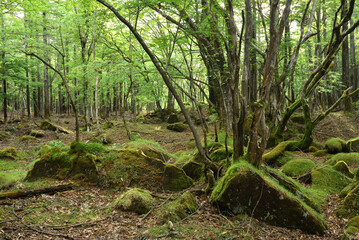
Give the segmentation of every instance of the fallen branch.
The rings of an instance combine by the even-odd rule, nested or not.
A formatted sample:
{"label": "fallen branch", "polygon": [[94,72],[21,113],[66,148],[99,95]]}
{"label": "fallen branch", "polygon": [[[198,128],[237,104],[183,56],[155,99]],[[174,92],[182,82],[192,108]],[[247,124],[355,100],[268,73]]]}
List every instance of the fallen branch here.
{"label": "fallen branch", "polygon": [[57,192],[67,191],[72,189],[73,188],[73,184],[64,184],[66,185],[61,185],[43,188],[32,190],[22,190],[6,192],[0,193],[0,200],[7,199],[11,199],[24,198],[38,195],[45,194],[53,194]]}

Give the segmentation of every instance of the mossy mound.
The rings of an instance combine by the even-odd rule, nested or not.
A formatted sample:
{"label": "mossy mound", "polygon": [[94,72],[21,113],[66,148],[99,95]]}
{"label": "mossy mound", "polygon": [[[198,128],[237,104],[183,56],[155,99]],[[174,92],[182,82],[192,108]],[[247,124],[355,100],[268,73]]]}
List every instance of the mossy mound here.
{"label": "mossy mound", "polygon": [[4,131],[0,131],[0,141],[8,141],[11,136],[12,135],[8,132]]}
{"label": "mossy mound", "polygon": [[179,116],[175,113],[173,113],[169,115],[167,121],[167,123],[172,124],[180,121],[180,120]]}
{"label": "mossy mound", "polygon": [[340,161],[344,161],[351,169],[359,167],[359,153],[351,152],[353,153],[339,153],[331,157],[326,163],[331,164],[329,165],[334,165],[338,162]]}
{"label": "mossy mound", "polygon": [[310,146],[308,149],[308,152],[313,152],[313,153],[318,151],[319,149],[314,146]]}
{"label": "mossy mound", "polygon": [[359,137],[355,138],[354,138],[347,141],[347,149],[349,149],[351,151],[359,152]]}
{"label": "mossy mound", "polygon": [[194,213],[197,209],[197,206],[196,201],[193,195],[189,192],[185,192],[185,193],[175,200],[165,205],[157,211],[157,215],[159,215],[160,221],[162,223],[167,223],[168,221],[177,222],[184,218],[188,216],[188,214]]}
{"label": "mossy mound", "polygon": [[189,187],[193,184],[193,180],[188,176],[186,174],[184,170],[174,165],[170,164],[166,164],[163,175],[163,186],[165,190],[172,191],[179,191],[185,189]]}
{"label": "mossy mound", "polygon": [[276,167],[280,167],[287,163],[288,162],[294,159],[295,159],[293,152],[288,151],[284,151],[282,155],[275,161],[274,166]]}
{"label": "mossy mound", "polygon": [[68,134],[73,134],[73,132],[61,126],[47,120],[44,121],[40,123],[40,127],[42,130],[46,130],[57,131],[62,132]]}
{"label": "mossy mound", "polygon": [[305,119],[304,114],[298,113],[293,113],[291,117],[290,118],[291,121],[295,123],[301,124],[305,124]]}
{"label": "mossy mound", "polygon": [[45,152],[38,161],[35,162],[32,169],[28,172],[26,178],[25,176],[25,181],[34,181],[38,179],[47,178],[64,179],[68,170],[69,170],[71,166],[71,162],[70,157],[68,153],[63,151],[59,147],[54,147]]}
{"label": "mossy mound", "polygon": [[318,157],[322,157],[328,154],[328,151],[326,150],[319,150],[315,152],[314,151],[313,156]]}
{"label": "mossy mound", "polygon": [[275,163],[276,160],[282,155],[289,145],[293,143],[293,141],[285,141],[280,143],[275,147],[270,152],[263,154],[262,159],[264,162],[270,165]]}
{"label": "mossy mound", "polygon": [[85,152],[79,152],[77,153],[72,155],[71,158],[72,165],[70,170],[69,175],[72,178],[77,180],[79,179],[89,181],[89,182],[97,184],[99,181],[99,175],[95,164],[96,156],[93,155]]}
{"label": "mossy mound", "polygon": [[85,143],[81,142],[73,141],[70,146],[70,150],[69,153],[71,154],[81,152],[87,152],[93,154],[103,153],[107,152],[107,148],[101,144],[99,143],[94,143],[88,142],[90,143]]}
{"label": "mossy mound", "polygon": [[180,122],[176,122],[178,123],[169,124],[167,125],[167,129],[177,132],[182,132],[186,130],[187,129],[187,125],[184,124]]}
{"label": "mossy mound", "polygon": [[359,216],[355,216],[349,220],[347,224],[347,228],[345,230],[345,234],[343,238],[341,239],[358,239],[359,235]]}
{"label": "mossy mound", "polygon": [[5,160],[15,160],[18,156],[17,150],[13,147],[7,147],[9,148],[5,148],[1,150],[0,151],[0,159]]}
{"label": "mossy mound", "polygon": [[333,167],[336,171],[340,172],[350,178],[353,178],[354,176],[354,175],[350,170],[347,164],[343,161],[338,161]]}
{"label": "mossy mound", "polygon": [[[211,160],[215,162],[219,162],[227,158],[227,153],[225,148],[220,148],[213,151],[212,152],[209,157],[210,157]],[[233,148],[229,147],[228,148],[228,157],[230,158],[232,156],[233,152]]]}
{"label": "mossy mound", "polygon": [[326,231],[327,227],[324,221],[318,213],[296,197],[291,193],[287,191],[275,181],[246,162],[241,161],[229,168],[226,174],[218,183],[213,191],[210,199],[211,203],[218,207],[223,211],[228,211],[235,214],[241,214],[246,213],[258,219],[274,225],[290,228],[298,228],[308,233],[313,233],[322,234]]}
{"label": "mossy mound", "polygon": [[103,129],[106,129],[104,130],[108,129],[113,128],[115,125],[114,121],[106,121],[103,126]]}
{"label": "mossy mound", "polygon": [[32,130],[31,130],[29,134],[31,136],[38,138],[44,137],[44,133],[42,131]]}
{"label": "mossy mound", "polygon": [[90,142],[95,143],[100,143],[106,145],[112,144],[114,143],[114,139],[110,136],[107,134],[102,134],[98,136],[93,136],[90,140]]}
{"label": "mossy mound", "polygon": [[121,210],[130,211],[135,212],[139,214],[143,214],[146,213],[152,209],[155,203],[155,200],[151,195],[149,191],[137,188],[134,188],[127,191],[120,196],[113,202],[112,206]]}
{"label": "mossy mound", "polygon": [[314,161],[310,159],[304,159],[294,159],[288,162],[280,168],[283,172],[284,173],[289,176],[294,177],[300,176],[311,171],[316,165]]}
{"label": "mossy mound", "polygon": [[337,210],[337,214],[341,217],[347,217],[351,218],[357,216],[359,212],[359,185],[357,185],[346,195],[342,203],[338,208]]}
{"label": "mossy mound", "polygon": [[327,166],[327,167],[317,169],[317,170],[312,171],[311,175],[312,183],[312,187],[318,188],[323,190],[329,193],[338,193],[346,186],[352,182],[352,180],[340,172],[336,170],[331,166]]}
{"label": "mossy mound", "polygon": [[343,152],[347,152],[348,150],[346,146],[346,141],[342,140],[344,139],[336,138],[329,138],[325,143],[325,148],[329,151],[327,152],[333,154]]}
{"label": "mossy mound", "polygon": [[128,142],[125,146],[125,148],[129,149],[140,150],[146,155],[150,157],[156,158],[166,162],[167,161],[173,156],[166,150],[157,142],[151,140],[143,139],[136,139],[136,140]]}
{"label": "mossy mound", "polygon": [[39,140],[36,138],[36,137],[28,135],[25,135],[19,138],[21,139],[18,139],[22,142],[35,142]]}
{"label": "mossy mound", "polygon": [[204,165],[201,163],[196,162],[194,159],[191,159],[184,164],[182,168],[186,174],[186,175],[195,180],[196,180],[200,179],[204,172],[203,169]]}
{"label": "mossy mound", "polygon": [[112,151],[102,157],[101,161],[102,163],[100,171],[102,176],[103,185],[110,187],[126,188],[127,187],[139,187],[155,191],[161,191],[162,189],[163,174],[165,167],[165,163],[159,159],[146,156],[141,150],[127,149],[120,149],[122,150]]}

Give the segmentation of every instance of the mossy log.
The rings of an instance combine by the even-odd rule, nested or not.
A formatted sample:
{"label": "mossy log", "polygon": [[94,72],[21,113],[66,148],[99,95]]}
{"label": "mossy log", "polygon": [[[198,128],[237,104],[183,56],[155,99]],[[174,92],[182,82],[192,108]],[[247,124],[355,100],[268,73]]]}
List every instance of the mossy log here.
{"label": "mossy log", "polygon": [[48,120],[46,120],[42,122],[41,121],[40,128],[44,130],[49,130],[62,132],[67,134],[71,134],[75,133],[71,131],[50,121]]}
{"label": "mossy log", "polygon": [[42,194],[53,194],[57,192],[67,191],[73,189],[73,184],[70,183],[70,184],[61,185],[48,187],[32,190],[22,190],[12,191],[0,193],[0,200],[12,198],[11,199],[23,198],[30,197]]}

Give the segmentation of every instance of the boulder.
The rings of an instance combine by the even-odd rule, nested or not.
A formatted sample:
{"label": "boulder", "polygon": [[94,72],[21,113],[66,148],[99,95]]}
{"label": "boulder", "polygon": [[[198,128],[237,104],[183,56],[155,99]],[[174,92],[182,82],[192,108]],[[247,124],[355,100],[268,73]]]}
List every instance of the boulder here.
{"label": "boulder", "polygon": [[200,179],[204,172],[203,169],[204,165],[201,163],[196,162],[195,160],[191,159],[184,164],[182,168],[186,174],[186,175],[195,180],[196,180]]}
{"label": "boulder", "polygon": [[351,151],[359,152],[359,137],[355,138],[354,138],[347,141],[347,149],[349,149]]}
{"label": "boulder", "polygon": [[328,151],[326,150],[319,150],[315,152],[314,151],[313,156],[318,157],[322,157],[328,154]]}
{"label": "boulder", "polygon": [[170,114],[167,120],[167,123],[172,124],[180,121],[180,120],[179,116],[175,113],[171,113],[173,114]]}
{"label": "boulder", "polygon": [[309,172],[317,165],[310,159],[300,158],[298,159],[294,159],[288,162],[281,167],[281,170],[287,175],[293,177],[297,177]]}
{"label": "boulder", "polygon": [[176,122],[178,123],[169,124],[167,125],[167,129],[178,132],[182,132],[186,130],[187,129],[187,125],[184,124],[180,122]]}
{"label": "boulder", "polygon": [[111,128],[115,126],[113,125],[115,125],[113,121],[106,121],[104,125],[103,124],[103,129],[106,129],[104,130],[109,129]]}
{"label": "boulder", "polygon": [[212,204],[219,207],[221,211],[228,211],[234,214],[241,214],[246,213],[262,221],[278,226],[290,228],[298,228],[305,232],[310,233],[324,234],[327,229],[327,226],[319,214],[292,194],[281,187],[272,179],[256,169],[248,163],[240,162],[231,167],[223,178],[219,182],[213,191],[210,200]]}
{"label": "boulder", "polygon": [[5,148],[1,150],[0,151],[0,159],[5,160],[15,160],[18,156],[17,150],[13,147],[7,147],[9,148]]}
{"label": "boulder", "polygon": [[327,149],[329,154],[330,153],[333,154],[343,152],[347,152],[348,150],[346,146],[346,142],[342,139],[338,138],[329,138],[325,143],[325,149]]}
{"label": "boulder", "polygon": [[339,206],[337,210],[337,214],[342,217],[347,217],[351,218],[356,216],[358,214],[359,210],[359,200],[358,202],[359,196],[359,185],[356,185],[345,197],[341,205]]}
{"label": "boulder", "polygon": [[155,200],[151,195],[149,191],[137,188],[134,188],[127,191],[117,198],[112,204],[114,208],[117,208],[121,210],[135,212],[139,214],[144,214],[151,210],[154,206],[155,204]]}
{"label": "boulder", "polygon": [[[221,162],[219,161],[223,160],[227,158],[227,153],[225,148],[221,148],[217,149],[211,152],[210,157],[211,160],[215,162]],[[233,152],[233,148],[229,147],[228,148],[228,152],[229,158],[232,156]]]}
{"label": "boulder", "polygon": [[333,169],[341,173],[350,178],[353,178],[354,177],[354,173],[351,172],[347,164],[343,161],[340,161],[336,163],[333,167]]}
{"label": "boulder", "polygon": [[353,152],[351,153],[339,153],[332,156],[330,158],[326,163],[331,164],[329,165],[334,165],[338,162],[340,161],[344,161],[351,169],[359,167],[359,153]]}
{"label": "boulder", "polygon": [[67,174],[73,179],[79,179],[89,181],[89,182],[97,184],[99,181],[99,176],[95,162],[96,158],[97,157],[93,155],[86,152],[79,152],[77,153],[72,155],[71,157],[71,161],[72,163],[70,172]]}
{"label": "boulder", "polygon": [[304,114],[298,113],[293,113],[291,117],[290,118],[291,121],[295,123],[301,124],[305,124],[305,119]]}
{"label": "boulder", "polygon": [[347,228],[345,229],[344,236],[346,236],[341,239],[358,239],[359,235],[359,216],[357,216],[350,219],[347,224]]}
{"label": "boulder", "polygon": [[44,130],[49,130],[62,132],[68,134],[73,134],[73,132],[65,128],[50,121],[46,120],[40,123],[40,128]]}
{"label": "boulder", "polygon": [[166,164],[163,175],[163,187],[165,190],[172,191],[179,191],[185,189],[189,187],[193,184],[193,180],[188,176],[186,174],[184,170],[174,165],[170,164]]}
{"label": "boulder", "polygon": [[157,214],[159,217],[161,224],[169,222],[167,221],[177,222],[184,218],[188,216],[188,214],[194,213],[197,209],[197,206],[195,198],[190,192],[186,192],[173,201],[169,203],[164,205],[162,208],[158,209]]}
{"label": "boulder", "polygon": [[44,137],[44,133],[41,131],[31,130],[29,134],[31,136],[38,138]]}
{"label": "boulder", "polygon": [[107,135],[109,134],[102,134],[98,136],[93,136],[90,140],[90,142],[96,143],[100,143],[105,145],[112,144],[114,143],[114,139],[110,136]]}
{"label": "boulder", "polygon": [[270,152],[263,154],[262,159],[265,163],[270,164],[274,164],[277,159],[283,154],[289,145],[293,143],[293,141],[285,141],[280,143],[275,147]]}
{"label": "boulder", "polygon": [[27,142],[35,142],[39,140],[36,138],[36,137],[28,135],[25,135],[23,136],[19,139],[21,142],[29,143]]}
{"label": "boulder", "polygon": [[311,172],[312,185],[313,187],[326,191],[330,193],[338,193],[345,187],[352,182],[352,179],[351,179],[340,172],[336,170],[331,166],[327,166],[327,167],[320,168],[315,170]]}

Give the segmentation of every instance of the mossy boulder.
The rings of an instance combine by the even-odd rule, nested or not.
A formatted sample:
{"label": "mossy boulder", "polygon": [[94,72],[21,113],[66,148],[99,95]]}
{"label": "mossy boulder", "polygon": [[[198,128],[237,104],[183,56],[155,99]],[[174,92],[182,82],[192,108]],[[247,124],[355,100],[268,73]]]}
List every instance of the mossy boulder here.
{"label": "mossy boulder", "polygon": [[185,193],[180,196],[180,197],[169,203],[164,205],[164,206],[157,211],[157,215],[159,215],[160,221],[162,223],[167,223],[168,221],[177,222],[182,219],[183,219],[188,216],[188,214],[194,213],[197,210],[197,206],[195,198],[190,192],[185,192]]}
{"label": "mossy boulder", "polygon": [[348,151],[346,144],[346,141],[342,140],[344,139],[336,138],[329,138],[325,143],[325,147],[328,151],[328,153],[335,154],[335,153],[346,152]]}
{"label": "mossy boulder", "polygon": [[292,122],[300,124],[304,124],[305,123],[305,119],[304,114],[298,113],[293,113],[291,117],[290,118]]}
{"label": "mossy boulder", "polygon": [[155,204],[155,200],[151,195],[149,191],[137,188],[134,188],[127,191],[117,198],[112,204],[114,208],[117,208],[121,210],[135,212],[139,214],[144,214],[151,210]]}
{"label": "mossy boulder", "polygon": [[32,130],[31,130],[29,134],[31,136],[38,138],[44,137],[44,133],[42,131]]}
{"label": "mossy boulder", "polygon": [[286,190],[270,177],[261,172],[249,164],[241,161],[229,168],[226,174],[218,183],[212,193],[210,200],[212,204],[218,207],[222,211],[228,211],[234,214],[248,214],[260,220],[273,225],[291,228],[298,228],[305,232],[310,233],[324,234],[327,229],[327,225],[319,214],[291,193]]}
{"label": "mossy boulder", "polygon": [[204,172],[203,169],[204,165],[201,163],[196,162],[194,159],[192,159],[188,161],[182,166],[182,168],[186,174],[186,175],[195,180],[196,180],[200,179]]}
{"label": "mossy boulder", "polygon": [[[215,150],[210,154],[210,156],[211,160],[215,162],[221,162],[219,161],[223,160],[227,158],[227,153],[225,148],[220,148]],[[228,148],[228,157],[230,158],[232,156],[233,152],[233,148],[229,147]]]}
{"label": "mossy boulder", "polygon": [[20,142],[27,142],[25,143],[31,142],[35,142],[39,140],[36,138],[36,137],[28,135],[25,135],[19,138]]}
{"label": "mossy boulder", "polygon": [[68,134],[73,134],[73,132],[59,125],[47,120],[44,121],[40,123],[40,127],[42,130],[46,130],[57,131],[62,132]]}
{"label": "mossy boulder", "polygon": [[350,170],[347,164],[345,163],[347,162],[342,161],[338,161],[333,167],[336,171],[340,172],[350,178],[353,178],[354,176],[354,175]]}
{"label": "mossy boulder", "polygon": [[87,152],[93,154],[103,153],[107,152],[107,148],[101,144],[99,143],[94,143],[90,142],[88,143],[73,141],[70,146],[70,150],[69,153],[72,154],[80,152]]}
{"label": "mossy boulder", "polygon": [[262,158],[263,162],[264,162],[271,165],[272,164],[274,164],[277,159],[286,151],[288,146],[294,142],[292,141],[285,141],[280,143],[269,152],[264,154],[263,154]]}
{"label": "mossy boulder", "polygon": [[79,152],[77,153],[72,155],[71,158],[72,165],[69,174],[73,179],[79,179],[89,181],[89,182],[97,184],[99,181],[99,176],[96,165],[95,161],[97,157],[93,155],[85,152]]}
{"label": "mossy boulder", "polygon": [[176,122],[178,123],[169,124],[167,125],[167,129],[177,132],[182,132],[186,130],[187,129],[187,125],[184,124],[180,122]]}
{"label": "mossy boulder", "polygon": [[294,159],[288,162],[280,168],[286,175],[293,177],[297,177],[309,172],[316,166],[315,162],[312,160],[310,159],[301,158],[297,159]]}
{"label": "mossy boulder", "polygon": [[172,124],[180,121],[180,120],[179,116],[175,113],[173,113],[169,115],[167,121],[167,123]]}
{"label": "mossy boulder", "polygon": [[17,150],[13,147],[7,147],[9,148],[5,148],[1,150],[0,151],[0,159],[5,160],[15,160],[18,156]]}
{"label": "mossy boulder", "polygon": [[359,213],[359,185],[356,185],[345,197],[341,205],[339,206],[337,210],[337,214],[341,217],[347,217],[351,218],[357,216]]}
{"label": "mossy boulder", "polygon": [[114,139],[110,136],[109,135],[104,133],[105,134],[102,134],[98,136],[93,136],[90,140],[90,142],[95,143],[100,143],[106,145],[112,144],[114,143]]}
{"label": "mossy boulder", "polygon": [[319,150],[315,152],[314,151],[313,156],[318,157],[322,157],[328,154],[328,151],[326,150]]}
{"label": "mossy boulder", "polygon": [[10,137],[11,139],[11,134],[9,132],[5,131],[0,131],[0,141],[8,141],[9,139]]}
{"label": "mossy boulder", "polygon": [[315,170],[311,172],[312,185],[313,187],[321,189],[326,191],[329,193],[338,193],[346,186],[352,182],[352,179],[351,179],[340,172],[336,170],[331,166],[327,166],[327,167],[320,168]]}
{"label": "mossy boulder", "polygon": [[108,129],[113,128],[115,125],[114,121],[106,121],[103,126],[103,129],[106,129],[104,130]]}
{"label": "mossy boulder", "polygon": [[329,165],[334,165],[338,162],[340,161],[344,161],[351,169],[359,167],[359,153],[353,152],[351,153],[339,153],[332,156],[330,158],[326,163],[331,164]]}
{"label": "mossy boulder", "polygon": [[139,187],[154,191],[158,191],[162,190],[163,184],[163,174],[165,167],[165,163],[159,159],[146,156],[141,150],[129,149],[122,149],[108,152],[106,155],[102,156],[101,160],[102,164],[101,169],[101,174],[103,182],[103,185],[110,187],[122,188],[131,187]]}
{"label": "mossy boulder", "polygon": [[342,239],[358,239],[359,235],[359,216],[355,216],[349,220],[347,224],[347,229],[346,227],[344,235]]}
{"label": "mossy boulder", "polygon": [[308,152],[313,152],[313,153],[318,151],[319,149],[314,146],[310,146],[308,149]]}
{"label": "mossy boulder", "polygon": [[70,157],[68,153],[61,150],[60,148],[54,147],[44,153],[38,161],[36,161],[31,170],[27,174],[24,181],[34,181],[43,178],[47,178],[64,179],[67,173],[71,166],[71,162]]}
{"label": "mossy boulder", "polygon": [[172,191],[179,191],[185,189],[189,187],[193,184],[193,179],[186,175],[186,174],[184,170],[174,165],[170,164],[166,164],[163,175],[163,186],[165,190]]}
{"label": "mossy boulder", "polygon": [[359,152],[359,137],[351,139],[350,138],[347,142],[347,149],[351,150],[349,151]]}
{"label": "mossy boulder", "polygon": [[131,149],[140,150],[146,155],[150,157],[159,159],[166,162],[167,161],[171,158],[169,153],[157,142],[151,140],[143,139],[136,139],[136,140],[128,142],[125,146],[125,148]]}

